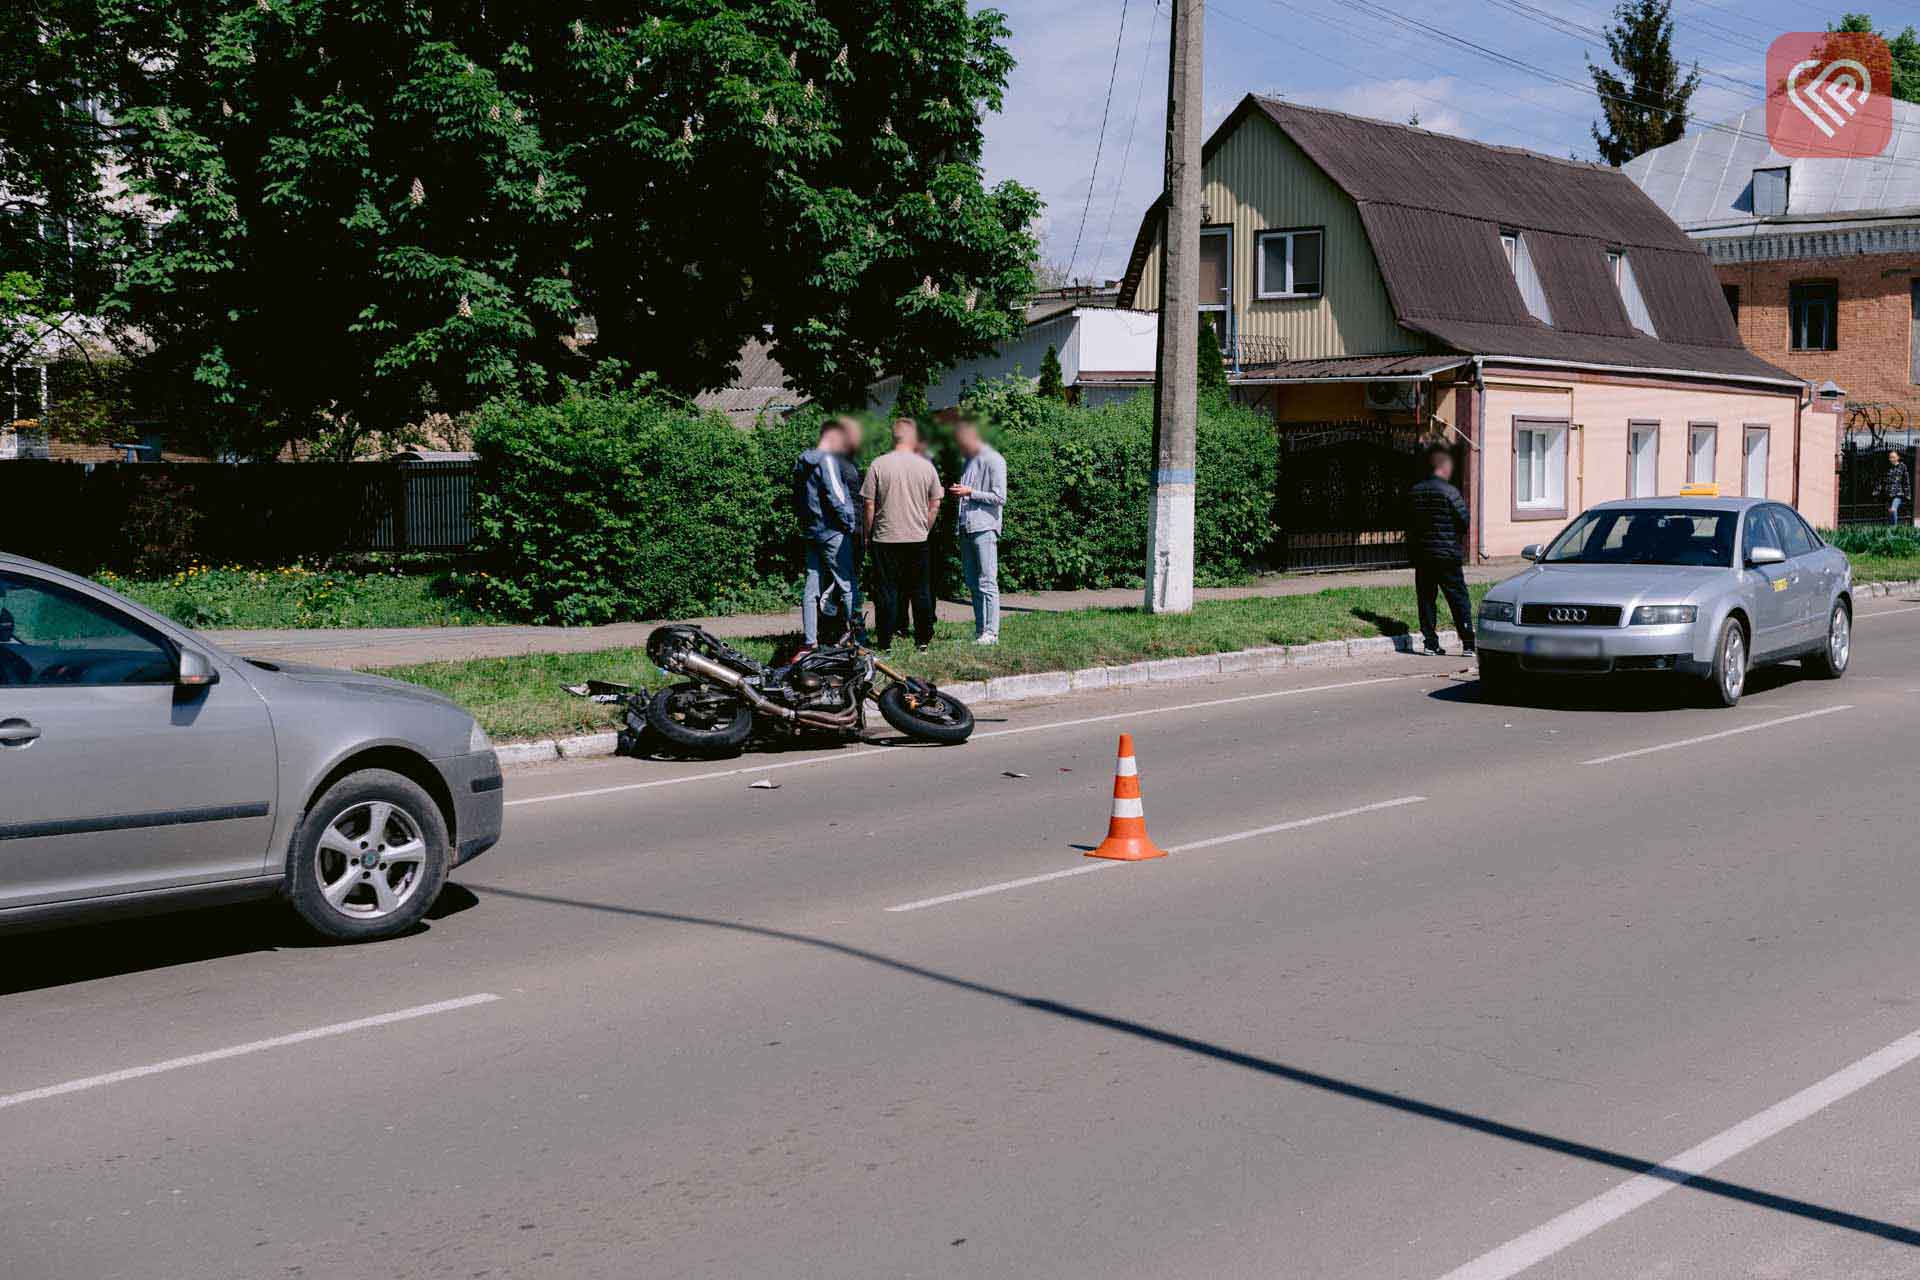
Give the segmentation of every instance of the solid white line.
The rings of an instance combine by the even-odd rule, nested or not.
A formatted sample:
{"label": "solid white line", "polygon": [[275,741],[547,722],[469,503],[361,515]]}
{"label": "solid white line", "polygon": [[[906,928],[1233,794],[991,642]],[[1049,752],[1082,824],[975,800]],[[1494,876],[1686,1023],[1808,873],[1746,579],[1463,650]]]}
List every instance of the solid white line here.
{"label": "solid white line", "polygon": [[1448,1273],[1442,1280],[1507,1280],[1646,1204],[1692,1180],[1919,1058],[1920,1031],[1916,1031],[1662,1163],[1655,1171],[1638,1174],[1610,1190]]}
{"label": "solid white line", "polygon": [[1856,618],[1855,622],[1871,620],[1877,618],[1916,612],[1920,612],[1920,605],[1892,609],[1871,611],[1859,613]]}
{"label": "solid white line", "polygon": [[[1167,847],[1168,854],[1192,851],[1307,827],[1368,813],[1423,802],[1424,796],[1402,796],[1394,799]],[[1063,870],[1005,881],[885,908],[889,913],[912,911],[1020,888],[1126,864],[1113,861],[1098,861]]]}
{"label": "solid white line", "polygon": [[492,993],[479,993],[238,1045],[78,1079],[16,1093],[0,1095],[0,1109],[46,1099],[254,1053],[497,1001],[500,997]]}
{"label": "solid white line", "polygon": [[[1236,696],[1161,707],[1154,707],[978,733],[970,739],[974,741],[1125,720],[1135,720],[1163,714],[1348,689],[1432,676],[1432,671],[1419,672]],[[749,774],[762,774],[774,771],[880,755],[894,755],[906,758],[916,753],[889,747],[864,747],[792,760],[753,765],[675,777],[508,800],[505,807],[520,806],[681,785]]]}
{"label": "solid white line", "polygon": [[1830,707],[1769,720],[1722,731],[1658,745],[1613,754],[1584,761],[1585,765],[1599,765],[1704,743],[1773,727],[1820,717],[1851,709],[1853,704],[1839,704]]}

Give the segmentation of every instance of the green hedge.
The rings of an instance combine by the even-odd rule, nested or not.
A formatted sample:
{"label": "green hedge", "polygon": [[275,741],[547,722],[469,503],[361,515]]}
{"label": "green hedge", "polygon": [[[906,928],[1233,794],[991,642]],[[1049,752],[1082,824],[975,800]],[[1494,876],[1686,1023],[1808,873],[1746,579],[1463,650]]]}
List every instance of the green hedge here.
{"label": "green hedge", "polygon": [[475,549],[482,575],[473,583],[483,606],[526,620],[577,625],[702,613],[751,586],[757,574],[756,547],[769,528],[770,495],[754,441],[717,414],[697,415],[663,397],[576,388],[556,404],[495,401],[478,414],[473,436],[482,460],[474,497]]}
{"label": "green hedge", "polygon": [[1854,525],[1821,531],[1823,538],[1832,545],[1850,555],[1869,555],[1902,558],[1920,557],[1920,528],[1880,524],[1876,525]]}
{"label": "green hedge", "polygon": [[[716,612],[798,577],[804,555],[789,510],[789,479],[795,456],[814,442],[824,413],[813,408],[744,432],[717,414],[701,415],[662,395],[575,387],[559,404],[495,401],[478,415],[473,436],[482,458],[474,506],[479,574],[471,579],[478,603],[494,613],[533,621],[578,624]],[[1152,456],[1152,396],[1095,409],[1072,407],[1009,383],[977,388],[968,405],[1008,460],[1010,496],[1000,560],[1004,590],[1069,589],[1139,583],[1144,567]],[[1201,575],[1219,579],[1257,566],[1271,539],[1276,447],[1267,420],[1218,400],[1208,403],[1200,416],[1196,556]],[[943,589],[959,581],[950,504],[935,534],[935,560]],[[944,480],[956,479],[961,465],[944,433],[936,431],[934,456]],[[886,419],[864,414],[869,459],[888,446]]]}

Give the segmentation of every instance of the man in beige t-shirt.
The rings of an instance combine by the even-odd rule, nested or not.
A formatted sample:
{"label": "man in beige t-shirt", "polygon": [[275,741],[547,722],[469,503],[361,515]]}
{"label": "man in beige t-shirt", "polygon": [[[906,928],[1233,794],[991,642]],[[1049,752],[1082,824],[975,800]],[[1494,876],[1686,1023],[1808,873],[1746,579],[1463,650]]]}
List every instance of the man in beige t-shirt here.
{"label": "man in beige t-shirt", "polygon": [[931,589],[928,537],[944,496],[933,464],[917,452],[920,441],[918,426],[912,419],[901,418],[892,427],[893,449],[870,464],[861,488],[869,540],[874,556],[873,592],[879,648],[889,647],[895,634],[905,632],[909,607],[915,644],[924,649],[930,644],[934,630],[934,605]]}

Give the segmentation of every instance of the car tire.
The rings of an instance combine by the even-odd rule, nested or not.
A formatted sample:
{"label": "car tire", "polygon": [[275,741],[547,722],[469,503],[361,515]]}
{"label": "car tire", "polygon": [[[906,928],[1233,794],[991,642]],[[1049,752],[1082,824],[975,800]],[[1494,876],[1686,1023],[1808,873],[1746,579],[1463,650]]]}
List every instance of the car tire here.
{"label": "car tire", "polygon": [[1851,613],[1844,601],[1836,601],[1832,607],[1826,641],[1820,649],[1808,655],[1804,665],[1809,672],[1821,679],[1837,679],[1843,676],[1850,662],[1851,646]]}
{"label": "car tire", "polygon": [[329,787],[304,815],[291,849],[287,893],[294,910],[308,927],[326,939],[345,942],[372,941],[396,936],[413,928],[434,904],[451,868],[451,847],[444,817],[431,796],[414,781],[389,770],[370,769],[351,774]]}
{"label": "car tire", "polygon": [[1751,659],[1746,629],[1739,619],[1730,617],[1723,624],[1715,647],[1712,669],[1703,683],[1709,705],[1725,708],[1737,706],[1744,690],[1744,683],[1751,666]]}
{"label": "car tire", "polygon": [[1518,694],[1523,677],[1517,658],[1509,654],[1480,651],[1477,656],[1481,700],[1498,704],[1509,702]]}

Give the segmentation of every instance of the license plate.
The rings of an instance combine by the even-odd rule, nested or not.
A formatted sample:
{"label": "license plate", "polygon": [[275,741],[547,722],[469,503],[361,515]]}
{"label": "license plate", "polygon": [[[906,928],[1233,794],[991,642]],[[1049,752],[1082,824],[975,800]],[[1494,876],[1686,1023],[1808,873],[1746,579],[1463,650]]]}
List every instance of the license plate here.
{"label": "license plate", "polygon": [[1598,658],[1601,654],[1601,642],[1596,638],[1556,636],[1538,636],[1529,638],[1527,648],[1529,654],[1544,658],[1575,659]]}

